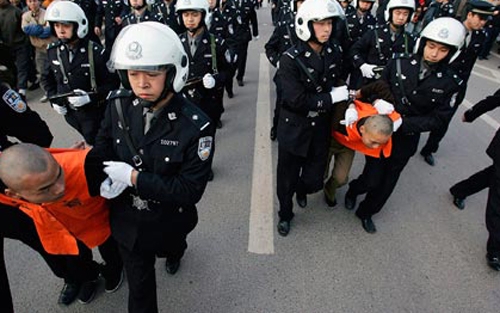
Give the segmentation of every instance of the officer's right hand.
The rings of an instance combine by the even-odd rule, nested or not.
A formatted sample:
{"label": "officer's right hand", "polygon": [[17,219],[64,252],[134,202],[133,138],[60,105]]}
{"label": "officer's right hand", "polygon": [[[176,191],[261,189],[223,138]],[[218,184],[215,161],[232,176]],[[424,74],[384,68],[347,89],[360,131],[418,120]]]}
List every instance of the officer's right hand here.
{"label": "officer's right hand", "polygon": [[107,161],[103,162],[104,167],[104,172],[114,181],[122,182],[131,187],[133,186],[132,179],[132,172],[135,170],[132,166],[124,162]]}
{"label": "officer's right hand", "polygon": [[358,119],[358,115],[357,111],[354,106],[351,105],[346,111],[345,113],[344,120],[343,120],[340,122],[341,124],[346,126],[347,127],[351,127]]}
{"label": "officer's right hand", "polygon": [[332,101],[332,103],[335,103],[347,100],[349,97],[349,93],[348,89],[346,85],[342,85],[344,86],[335,87],[334,86],[330,92],[330,94]]}
{"label": "officer's right hand", "polygon": [[112,179],[108,177],[101,183],[100,190],[100,195],[105,198],[108,199],[112,199],[118,196],[119,195],[128,187],[127,184],[119,181],[112,181]]}
{"label": "officer's right hand", "polygon": [[52,103],[52,107],[58,114],[62,115],[66,115],[67,113],[67,108],[64,106],[60,106],[54,103]]}
{"label": "officer's right hand", "polygon": [[395,132],[399,129],[402,124],[403,120],[402,122],[402,117],[399,118],[393,122],[393,132]]}
{"label": "officer's right hand", "polygon": [[378,66],[376,65],[374,65],[365,63],[360,66],[360,69],[363,77],[370,79],[374,77],[375,75],[375,73],[373,71],[374,68]]}
{"label": "officer's right hand", "polygon": [[382,99],[378,99],[373,102],[374,109],[375,108],[379,114],[386,115],[391,114],[393,111],[394,113],[394,105]]}
{"label": "officer's right hand", "polygon": [[208,73],[204,75],[202,79],[203,82],[203,86],[207,89],[211,89],[215,87],[216,82],[214,76],[209,73]]}

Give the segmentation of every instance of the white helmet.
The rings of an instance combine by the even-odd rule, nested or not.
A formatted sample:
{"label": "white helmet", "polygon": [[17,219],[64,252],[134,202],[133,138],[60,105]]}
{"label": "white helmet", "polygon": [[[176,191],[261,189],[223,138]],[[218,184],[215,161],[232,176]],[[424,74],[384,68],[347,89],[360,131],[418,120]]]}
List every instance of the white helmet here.
{"label": "white helmet", "polygon": [[454,52],[454,56],[450,56],[450,63],[459,55],[460,49],[464,43],[466,32],[466,30],[462,23],[455,19],[450,17],[441,17],[430,22],[422,31],[419,38],[416,43],[414,52],[422,54],[422,50],[425,45],[425,41],[429,40],[449,46],[453,49],[450,54]]}
{"label": "white helmet", "polygon": [[398,8],[405,9],[409,9],[410,11],[408,22],[412,19],[412,16],[415,11],[415,1],[413,0],[389,0],[389,2],[388,2],[385,10],[384,15],[386,21],[390,21],[391,19],[391,10]]}
{"label": "white helmet", "polygon": [[[178,0],[175,7],[175,11],[178,13],[185,11],[197,11],[202,13],[202,18],[204,21],[208,29],[210,26],[211,14],[209,14],[209,4],[207,0]],[[181,14],[179,14],[180,24],[184,26]],[[197,26],[200,27],[201,25]]]}
{"label": "white helmet", "polygon": [[[131,70],[154,71],[169,68],[175,69],[175,71],[169,71],[168,77],[166,83],[166,89],[180,92],[184,86],[188,73],[188,59],[178,35],[171,29],[167,26],[161,23],[149,21],[130,25],[122,29],[117,38],[113,46],[108,66],[110,71],[117,70]],[[126,88],[129,88],[129,83],[126,75],[120,75],[122,82]]]}
{"label": "white helmet", "polygon": [[312,26],[311,23],[316,21],[320,21],[329,18],[335,18],[344,16],[343,10],[340,4],[335,0],[307,0],[302,4],[298,10],[295,20],[296,29],[296,33],[299,39],[306,42],[311,39]]}
{"label": "white helmet", "polygon": [[46,11],[45,16],[45,21],[49,22],[53,33],[55,35],[53,27],[53,23],[57,22],[62,23],[75,23],[77,26],[74,32],[73,36],[78,36],[78,38],[83,38],[87,35],[88,31],[88,21],[86,16],[84,12],[79,5],[73,2],[69,1],[53,1],[49,6]]}

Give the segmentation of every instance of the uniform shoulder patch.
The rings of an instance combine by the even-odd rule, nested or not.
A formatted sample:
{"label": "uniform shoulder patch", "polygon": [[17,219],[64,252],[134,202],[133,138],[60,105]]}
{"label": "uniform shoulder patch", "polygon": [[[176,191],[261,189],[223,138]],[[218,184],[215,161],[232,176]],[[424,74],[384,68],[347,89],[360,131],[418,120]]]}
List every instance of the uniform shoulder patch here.
{"label": "uniform shoulder patch", "polygon": [[5,93],[2,96],[2,98],[7,105],[16,112],[18,113],[22,113],[26,111],[27,107],[27,105],[18,93],[11,89],[7,89]]}
{"label": "uniform shoulder patch", "polygon": [[59,46],[63,44],[62,43],[59,39],[58,41],[53,42],[47,45],[47,49],[51,49]]}
{"label": "uniform shoulder patch", "polygon": [[106,99],[109,100],[115,99],[117,98],[128,97],[132,96],[132,91],[125,89],[119,89],[111,91],[110,91]]}
{"label": "uniform shoulder patch", "polygon": [[209,117],[200,109],[195,105],[188,101],[184,101],[184,103],[181,110],[182,114],[188,118],[197,128],[201,131],[207,128],[211,123],[211,121]]}
{"label": "uniform shoulder patch", "polygon": [[292,59],[295,59],[302,51],[299,47],[295,46],[290,47],[285,53],[287,55]]}
{"label": "uniform shoulder patch", "polygon": [[213,137],[211,136],[204,136],[206,137],[202,137],[199,139],[198,148],[198,154],[199,158],[203,161],[205,161],[210,157],[213,144]]}

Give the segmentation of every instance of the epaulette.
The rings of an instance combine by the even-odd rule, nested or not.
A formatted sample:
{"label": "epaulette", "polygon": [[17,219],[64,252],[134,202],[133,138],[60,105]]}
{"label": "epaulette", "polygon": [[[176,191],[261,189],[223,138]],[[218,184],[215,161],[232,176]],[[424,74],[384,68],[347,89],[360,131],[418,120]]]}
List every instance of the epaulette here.
{"label": "epaulette", "polygon": [[447,75],[451,77],[455,82],[458,86],[460,86],[464,83],[462,79],[457,75],[455,71],[450,68],[447,68],[445,71]]}
{"label": "epaulette", "polygon": [[210,125],[211,121],[209,117],[199,108],[195,105],[188,101],[184,101],[184,105],[182,107],[181,111],[184,116],[185,116],[201,131],[205,129]]}
{"label": "epaulette", "polygon": [[51,43],[47,45],[47,50],[50,49],[57,47],[63,44],[62,41],[58,40],[56,41]]}
{"label": "epaulette", "polygon": [[115,99],[118,98],[130,97],[132,96],[132,92],[131,90],[123,89],[118,89],[116,90],[110,91],[106,99],[109,100]]}
{"label": "epaulette", "polygon": [[409,53],[393,53],[392,58],[393,59],[406,59],[411,57],[413,55]]}
{"label": "epaulette", "polygon": [[293,46],[284,53],[289,56],[291,59],[295,59],[301,53],[301,49],[300,48],[296,46]]}

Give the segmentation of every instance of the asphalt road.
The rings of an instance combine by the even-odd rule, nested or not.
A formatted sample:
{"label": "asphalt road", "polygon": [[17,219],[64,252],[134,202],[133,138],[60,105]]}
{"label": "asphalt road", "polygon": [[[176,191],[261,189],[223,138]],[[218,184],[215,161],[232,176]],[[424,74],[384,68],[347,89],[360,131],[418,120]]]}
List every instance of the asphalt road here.
{"label": "asphalt road", "polygon": [[[261,34],[259,41],[251,42],[244,88],[235,85],[235,97],[225,102],[224,126],[218,133],[217,150],[214,162],[215,180],[210,183],[202,200],[198,205],[200,218],[198,226],[188,237],[189,246],[179,272],[173,277],[165,272],[163,259],[157,261],[157,279],[160,312],[187,313],[312,313],[335,312],[498,312],[500,307],[500,274],[488,268],[485,261],[486,232],[484,218],[487,191],[483,191],[467,199],[465,211],[458,211],[452,204],[448,189],[452,184],[489,165],[491,161],[484,152],[500,121],[500,111],[490,113],[486,119],[479,119],[472,124],[464,124],[458,118],[467,106],[494,92],[500,83],[500,57],[495,54],[488,60],[478,62],[470,82],[465,104],[460,108],[436,157],[436,166],[430,168],[418,154],[412,159],[402,175],[395,191],[382,211],[373,218],[379,232],[373,235],[366,233],[352,211],[343,208],[344,187],[337,192],[341,203],[334,209],[328,209],[321,193],[309,196],[308,208],[296,208],[291,233],[284,239],[275,230],[277,203],[275,195],[277,144],[269,141],[268,136],[271,108],[274,101],[273,70],[263,56],[263,47],[271,32],[269,8],[262,8],[258,13]],[[6,260],[17,313],[87,312],[112,313],[126,312],[128,291],[126,282],[115,294],[104,294],[102,282],[95,300],[87,305],[75,303],[67,307],[58,306],[56,301],[63,282],[54,276],[39,256],[21,243],[6,239]],[[67,147],[80,138],[48,105],[36,102],[40,95],[39,91],[28,94],[30,104],[49,124],[55,136],[54,147]],[[351,176],[356,177],[362,169],[363,158],[357,154]]]}

